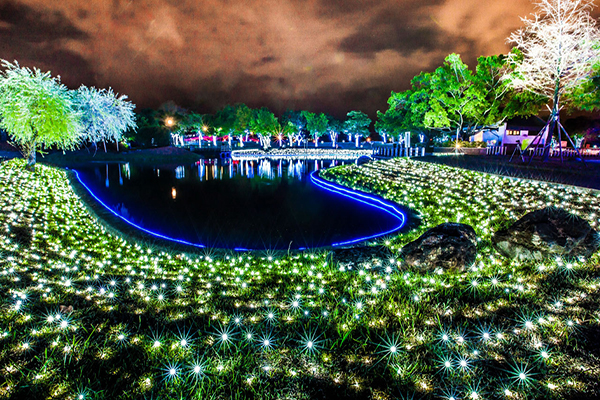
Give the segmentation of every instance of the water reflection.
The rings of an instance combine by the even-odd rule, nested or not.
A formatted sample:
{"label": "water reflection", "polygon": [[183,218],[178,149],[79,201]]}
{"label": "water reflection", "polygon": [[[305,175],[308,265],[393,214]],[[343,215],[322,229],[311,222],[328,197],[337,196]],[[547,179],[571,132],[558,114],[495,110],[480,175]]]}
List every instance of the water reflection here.
{"label": "water reflection", "polygon": [[[257,176],[263,179],[272,180],[277,180],[285,177],[300,180],[304,180],[306,174],[314,171],[339,165],[343,165],[352,161],[324,160],[286,159],[272,160],[268,159],[246,160],[228,160],[209,159],[200,161],[196,165],[196,177],[201,181],[213,179],[226,179],[243,176],[249,179],[253,179]],[[176,167],[176,179],[180,179],[185,177],[184,165]],[[160,171],[157,169],[157,176],[160,176]]]}
{"label": "water reflection", "polygon": [[104,203],[118,214],[148,230],[177,239],[213,247],[263,249],[317,247],[387,231],[397,226],[385,213],[319,188],[310,182],[309,175],[312,171],[353,162],[349,161],[290,159],[259,159],[231,160],[207,159],[192,165],[174,165],[148,166],[124,163],[101,164],[79,169],[83,180]]}

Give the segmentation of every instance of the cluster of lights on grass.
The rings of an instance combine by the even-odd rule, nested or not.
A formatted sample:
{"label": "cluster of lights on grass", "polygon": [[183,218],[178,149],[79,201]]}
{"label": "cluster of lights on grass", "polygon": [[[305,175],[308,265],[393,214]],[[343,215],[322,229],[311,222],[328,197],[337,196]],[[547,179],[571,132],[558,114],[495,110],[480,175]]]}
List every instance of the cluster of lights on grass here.
{"label": "cluster of lights on grass", "polygon": [[445,221],[460,221],[474,225],[480,240],[477,262],[464,273],[438,270],[427,272],[404,268],[398,258],[347,265],[334,263],[324,251],[306,251],[287,254],[220,252],[204,249],[189,254],[170,252],[127,241],[96,222],[69,186],[64,172],[39,165],[35,173],[24,171],[22,160],[0,163],[0,287],[0,344],[1,396],[28,394],[52,398],[91,398],[100,393],[122,396],[166,397],[194,390],[200,394],[251,397],[272,396],[283,386],[311,391],[298,383],[314,378],[317,386],[331,387],[349,396],[390,398],[408,394],[450,399],[516,398],[535,397],[559,398],[592,389],[599,376],[592,359],[571,350],[580,343],[580,331],[599,323],[597,255],[590,260],[548,259],[541,263],[523,263],[502,259],[488,244],[493,232],[530,210],[556,204],[597,224],[598,192],[543,183],[504,178],[400,159],[324,171],[323,177],[346,186],[375,193],[418,211],[424,220],[420,229],[382,240],[394,252],[428,228]]}

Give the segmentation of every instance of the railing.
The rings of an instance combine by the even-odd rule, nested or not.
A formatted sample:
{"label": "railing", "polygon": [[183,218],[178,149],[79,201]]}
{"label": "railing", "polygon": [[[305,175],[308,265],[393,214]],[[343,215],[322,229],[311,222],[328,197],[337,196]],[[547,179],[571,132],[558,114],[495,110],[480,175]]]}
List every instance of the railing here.
{"label": "railing", "polygon": [[491,146],[486,148],[486,155],[506,155],[506,147],[504,146]]}
{"label": "railing", "polygon": [[[486,155],[506,155],[508,146],[503,146],[491,146],[486,148]],[[580,154],[585,158],[588,157],[600,157],[600,149],[578,149]],[[544,147],[530,147],[522,156],[542,156],[544,152]],[[577,157],[579,156],[576,149],[570,148],[562,148],[562,157]],[[549,157],[561,157],[561,150],[558,148],[551,148],[549,151]]]}
{"label": "railing", "polygon": [[425,147],[409,147],[411,148],[402,147],[396,144],[374,144],[373,147],[373,156],[382,158],[403,157],[419,157],[425,155]]}
{"label": "railing", "polygon": [[[585,158],[588,157],[600,157],[600,149],[578,149],[581,156]],[[576,149],[570,148],[562,148],[562,157],[580,157]],[[560,157],[560,151],[557,147],[550,150],[550,157]]]}

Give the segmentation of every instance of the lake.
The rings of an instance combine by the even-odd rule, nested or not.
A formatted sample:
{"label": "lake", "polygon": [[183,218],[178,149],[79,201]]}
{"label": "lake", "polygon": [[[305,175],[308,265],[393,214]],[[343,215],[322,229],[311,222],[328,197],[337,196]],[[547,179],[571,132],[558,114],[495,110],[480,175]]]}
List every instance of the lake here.
{"label": "lake", "polygon": [[242,250],[249,249],[300,249],[351,244],[366,238],[394,232],[403,227],[404,217],[390,211],[391,205],[380,200],[357,196],[346,189],[333,187],[324,182],[317,184],[317,175],[310,176],[312,172],[353,161],[286,159],[275,160],[265,159],[251,160],[212,159],[201,161],[193,165],[170,165],[152,166],[123,163],[97,163],[75,168],[81,180],[99,200],[121,217],[145,230],[168,238],[201,246]]}

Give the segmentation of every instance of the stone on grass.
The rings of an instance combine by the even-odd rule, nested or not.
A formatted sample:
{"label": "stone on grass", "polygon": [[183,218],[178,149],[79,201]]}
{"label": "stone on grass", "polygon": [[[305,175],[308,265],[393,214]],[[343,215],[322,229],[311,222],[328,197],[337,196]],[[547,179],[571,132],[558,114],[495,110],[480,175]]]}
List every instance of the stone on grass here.
{"label": "stone on grass", "polygon": [[401,253],[406,264],[426,270],[431,270],[439,268],[446,270],[450,269],[462,271],[469,266],[475,261],[477,252],[477,237],[473,228],[469,225],[458,223],[444,223],[430,229],[414,241],[409,243],[402,248]]}
{"label": "stone on grass", "polygon": [[492,241],[497,250],[504,256],[512,259],[540,261],[547,257],[557,257],[574,258],[579,256],[588,257],[598,249],[598,242],[597,233],[586,220],[563,209],[555,207],[547,207],[526,214],[508,228],[500,230],[492,237]]}

